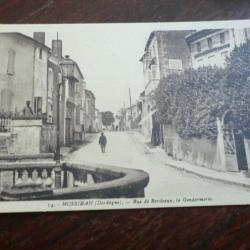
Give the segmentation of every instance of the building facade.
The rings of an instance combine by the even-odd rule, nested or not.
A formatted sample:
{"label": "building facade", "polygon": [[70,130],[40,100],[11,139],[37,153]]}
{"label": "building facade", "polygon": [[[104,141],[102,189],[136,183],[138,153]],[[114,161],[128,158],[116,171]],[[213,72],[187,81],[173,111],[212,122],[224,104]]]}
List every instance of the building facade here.
{"label": "building facade", "polygon": [[235,47],[238,47],[245,42],[250,39],[250,29],[214,29],[210,30],[201,30],[190,34],[186,37],[186,41],[190,49],[192,61],[192,66],[196,69],[203,66],[209,66],[209,65],[213,66],[224,67],[225,65],[225,60],[230,54]]}
{"label": "building facade", "polygon": [[84,78],[79,67],[77,63],[68,56],[62,57],[62,40],[52,40],[52,46],[51,56],[49,59],[49,70],[48,84],[50,87],[52,80],[49,79],[53,79],[53,91],[54,89],[52,96],[53,108],[52,115],[54,124],[57,122],[57,93],[59,85],[61,90],[59,90],[60,96],[59,106],[60,110],[60,145],[69,145],[76,141],[82,141],[84,137],[83,134],[84,133],[83,126],[83,114],[85,99],[85,85]]}
{"label": "building facade", "polygon": [[85,91],[85,131],[89,133],[94,132],[94,127],[95,115],[96,111],[95,110],[95,96],[92,91],[91,91],[87,89]]}
{"label": "building facade", "polygon": [[37,113],[47,114],[47,75],[47,64],[50,53],[50,49],[45,44],[45,34],[41,32],[38,33],[35,33],[33,38],[27,36],[20,33],[0,33],[0,52],[1,56],[0,75],[0,92],[1,96],[0,105],[2,111],[8,111],[21,113],[27,101],[30,101],[32,109],[35,115]]}
{"label": "building facade", "polygon": [[[190,31],[153,31],[150,35],[146,44],[143,56],[140,60],[143,66],[144,82],[144,90],[140,96],[140,100],[142,101],[142,116],[140,124],[141,124],[142,130],[147,140],[152,141],[152,135],[157,133],[160,137],[161,130],[156,118],[156,113],[155,103],[153,99],[154,92],[158,85],[160,80],[172,73],[176,73],[181,72],[187,68],[191,67],[191,63],[190,52],[185,39],[186,36],[192,32]],[[158,139],[158,144],[160,143]]]}

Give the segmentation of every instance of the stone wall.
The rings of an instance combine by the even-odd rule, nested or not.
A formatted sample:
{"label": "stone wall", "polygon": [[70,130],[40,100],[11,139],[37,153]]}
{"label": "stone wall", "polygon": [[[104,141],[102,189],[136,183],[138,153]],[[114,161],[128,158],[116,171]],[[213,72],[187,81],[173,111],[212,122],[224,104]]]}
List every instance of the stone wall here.
{"label": "stone wall", "polygon": [[51,153],[55,152],[56,144],[56,129],[55,125],[51,124],[43,124],[41,131],[41,136],[40,149],[40,153]]}
{"label": "stone wall", "polygon": [[51,124],[43,124],[42,119],[37,119],[19,119],[11,121],[11,135],[9,139],[7,145],[9,154],[36,154],[49,152],[53,152],[55,148],[56,137],[56,133],[55,126]]}
{"label": "stone wall", "polygon": [[182,64],[183,70],[187,69],[191,67],[191,57],[189,49],[184,37],[190,33],[190,31],[167,31],[169,32],[163,31],[159,31],[157,32],[158,40],[159,59],[160,65],[160,77],[161,79],[172,73],[180,72],[178,71],[180,70],[172,69],[169,64],[169,60],[181,60]]}
{"label": "stone wall", "polygon": [[217,142],[213,142],[205,138],[194,138],[186,140],[180,138],[178,134],[174,130],[174,129],[168,126],[164,126],[164,133],[165,149],[167,154],[178,160],[183,160],[188,162],[199,166],[217,170],[222,171],[226,171],[226,167],[221,160],[219,146]]}

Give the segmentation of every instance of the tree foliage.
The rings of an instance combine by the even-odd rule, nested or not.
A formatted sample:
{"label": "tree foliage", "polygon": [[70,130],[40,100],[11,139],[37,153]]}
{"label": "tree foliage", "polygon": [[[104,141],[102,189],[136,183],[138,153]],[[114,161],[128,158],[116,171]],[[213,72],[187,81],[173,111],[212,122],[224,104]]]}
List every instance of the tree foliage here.
{"label": "tree foliage", "polygon": [[113,113],[110,111],[104,111],[106,112],[102,112],[102,122],[105,127],[111,126],[114,121],[115,121]]}
{"label": "tree foliage", "polygon": [[228,58],[226,62],[227,64],[225,72],[225,77],[223,81],[224,104],[231,110],[233,118],[234,126],[238,129],[242,130],[245,134],[249,134],[250,122],[250,40],[248,42],[239,47],[236,47],[232,52],[230,58]]}
{"label": "tree foliage", "polygon": [[178,134],[183,138],[200,137],[205,137],[211,139],[215,139],[217,134],[216,123],[216,116],[221,117],[223,113],[227,110],[231,112],[234,123],[234,127],[243,130],[246,134],[250,126],[250,41],[243,45],[234,49],[230,56],[226,61],[226,65],[225,69],[214,67],[202,67],[196,70],[192,69],[186,71],[180,74],[171,74],[160,82],[158,87],[155,92],[155,99],[160,121],[165,124],[169,124],[173,126]]}
{"label": "tree foliage", "polygon": [[172,74],[161,81],[156,91],[155,96],[156,104],[159,112],[159,116],[162,123],[173,125],[177,133],[183,138],[198,137],[204,136],[207,137],[212,138],[216,136],[216,119],[213,114],[222,106],[221,85],[219,80],[223,77],[223,70],[218,68],[208,67],[204,67],[197,70],[191,69],[186,71],[182,74]]}

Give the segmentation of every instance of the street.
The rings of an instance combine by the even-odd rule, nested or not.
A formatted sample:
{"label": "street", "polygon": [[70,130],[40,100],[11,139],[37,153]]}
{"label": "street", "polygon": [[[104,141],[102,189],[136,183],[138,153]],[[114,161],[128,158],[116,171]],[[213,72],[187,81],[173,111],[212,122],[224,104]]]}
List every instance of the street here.
{"label": "street", "polygon": [[105,134],[108,142],[107,144],[106,153],[102,153],[98,143],[98,137],[92,142],[82,147],[68,156],[68,159],[73,161],[82,162],[99,163],[104,164],[144,170],[149,174],[150,180],[148,185],[145,190],[145,197],[159,197],[175,196],[173,197],[182,196],[195,196],[199,195],[203,197],[222,197],[230,199],[230,197],[234,197],[235,199],[249,195],[249,192],[237,187],[232,187],[222,183],[216,183],[210,182],[202,178],[190,175],[167,166],[161,155],[159,159],[151,154],[147,154],[143,145],[134,134],[126,132],[106,132]]}

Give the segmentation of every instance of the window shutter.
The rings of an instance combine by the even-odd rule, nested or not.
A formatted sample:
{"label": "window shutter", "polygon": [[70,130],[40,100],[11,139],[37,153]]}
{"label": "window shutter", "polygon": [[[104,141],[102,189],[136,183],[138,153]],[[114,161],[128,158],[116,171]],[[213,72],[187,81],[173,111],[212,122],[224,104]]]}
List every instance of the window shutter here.
{"label": "window shutter", "polygon": [[11,50],[8,51],[8,63],[7,70],[7,74],[12,75],[14,75],[15,57],[15,51],[11,49]]}

